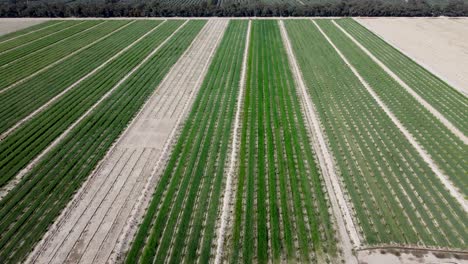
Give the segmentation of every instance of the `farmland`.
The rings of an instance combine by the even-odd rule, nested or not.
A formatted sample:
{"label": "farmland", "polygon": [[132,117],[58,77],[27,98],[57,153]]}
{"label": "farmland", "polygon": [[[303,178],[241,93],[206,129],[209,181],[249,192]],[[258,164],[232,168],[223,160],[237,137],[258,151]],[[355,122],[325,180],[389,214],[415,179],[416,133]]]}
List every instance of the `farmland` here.
{"label": "farmland", "polygon": [[464,87],[454,87],[381,38],[357,19],[202,19],[173,18],[169,19],[71,19],[51,20],[0,36],[0,263],[11,263],[290,263],[373,263],[388,257],[381,253],[387,250],[401,262],[431,260],[437,256],[451,260],[468,256],[467,104]]}

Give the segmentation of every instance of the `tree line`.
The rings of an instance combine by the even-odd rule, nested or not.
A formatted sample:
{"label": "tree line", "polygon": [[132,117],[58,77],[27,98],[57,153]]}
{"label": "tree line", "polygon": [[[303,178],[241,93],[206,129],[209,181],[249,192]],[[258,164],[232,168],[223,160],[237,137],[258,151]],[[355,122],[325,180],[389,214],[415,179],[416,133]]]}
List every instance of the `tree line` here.
{"label": "tree line", "polygon": [[432,5],[424,0],[410,0],[406,2],[400,2],[376,0],[342,0],[337,2],[323,3],[306,3],[302,5],[295,5],[287,3],[280,4],[268,3],[262,1],[252,2],[246,4],[232,3],[217,6],[216,1],[204,1],[199,4],[186,5],[182,6],[154,0],[139,2],[121,2],[117,0],[107,0],[100,2],[87,3],[83,2],[55,2],[51,3],[43,0],[36,1],[26,0],[11,0],[0,3],[0,17],[125,17],[171,17],[175,16],[194,17],[207,17],[211,16],[228,17],[234,17],[257,16],[261,17],[280,16],[468,16],[468,4],[462,0],[451,0],[447,5]]}

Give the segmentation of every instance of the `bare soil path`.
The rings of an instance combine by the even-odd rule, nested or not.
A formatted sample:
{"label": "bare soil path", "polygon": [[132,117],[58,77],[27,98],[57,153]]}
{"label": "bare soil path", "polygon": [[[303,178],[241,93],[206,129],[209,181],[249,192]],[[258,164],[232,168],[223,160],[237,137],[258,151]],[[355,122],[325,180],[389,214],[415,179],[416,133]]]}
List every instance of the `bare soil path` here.
{"label": "bare soil path", "polygon": [[468,212],[468,203],[465,198],[452,183],[448,177],[442,171],[432,159],[425,149],[424,149],[398,119],[378,96],[373,89],[362,77],[354,67],[353,67],[342,53],[334,44],[322,29],[314,22],[320,31],[330,44],[335,50],[350,69],[363,85],[369,93],[392,121],[398,128],[422,158],[429,166],[452,196],[458,201],[464,210]]}
{"label": "bare soil path", "polygon": [[286,30],[284,26],[284,22],[280,20],[280,27],[283,39],[289,59],[289,63],[294,77],[303,106],[307,124],[312,136],[311,142],[318,159],[318,164],[326,186],[330,199],[334,216],[336,220],[338,235],[340,240],[343,253],[343,257],[347,263],[357,263],[357,259],[353,254],[353,248],[361,245],[359,234],[352,218],[352,212],[347,204],[339,181],[338,174],[335,168],[334,159],[329,149],[325,139],[325,134],[321,127],[319,117],[309,96],[303,77],[296,59]]}
{"label": "bare soil path", "polygon": [[185,53],[174,66],[121,137],[108,153],[106,157],[96,171],[91,175],[29,257],[26,263],[101,263],[117,261],[124,243],[121,238],[132,238],[138,225],[134,225],[142,218],[147,203],[150,199],[156,183],[155,174],[164,163],[172,139],[188,111],[207,71],[208,66],[227,25],[227,19],[208,22]]}

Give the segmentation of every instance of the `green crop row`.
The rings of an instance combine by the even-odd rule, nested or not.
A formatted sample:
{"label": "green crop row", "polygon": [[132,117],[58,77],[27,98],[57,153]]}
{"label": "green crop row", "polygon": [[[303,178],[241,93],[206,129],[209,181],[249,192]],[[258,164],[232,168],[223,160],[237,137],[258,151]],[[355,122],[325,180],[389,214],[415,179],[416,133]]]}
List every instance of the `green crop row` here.
{"label": "green crop row", "polygon": [[17,59],[8,64],[0,65],[0,76],[2,76],[2,80],[0,83],[0,91],[46,67],[79,49],[84,46],[98,39],[104,35],[117,29],[115,22],[109,21],[88,21],[93,23],[80,24],[82,26],[95,27],[89,30],[76,33],[58,45],[35,52]]}
{"label": "green crop row", "polygon": [[[311,21],[287,21],[286,25],[311,98],[318,112],[347,193],[351,200],[357,221],[361,229],[365,244],[395,244],[437,246],[461,248],[466,246],[467,229],[465,221],[467,215],[454,198],[445,190],[437,177],[364,87],[334,49]],[[318,22],[321,26],[327,22]]]}
{"label": "green crop row", "polygon": [[345,35],[342,31],[332,24],[331,20],[324,20],[317,22],[324,31],[352,65],[372,88],[383,102],[387,105],[392,112],[425,150],[430,154],[432,158],[445,173],[466,196],[468,195],[468,179],[466,176],[468,169],[468,162],[466,158],[468,155],[468,149],[462,140],[461,140],[448,129],[434,116],[379,66]]}
{"label": "green crop row", "polygon": [[41,50],[48,49],[63,40],[64,41],[73,36],[88,29],[93,26],[97,25],[100,22],[92,21],[73,21],[69,26],[61,30],[57,30],[52,34],[43,38],[35,40],[21,46],[17,46],[17,48],[11,49],[0,53],[0,65],[6,65],[25,56],[29,55],[35,52],[39,52]]}
{"label": "green crop row", "polygon": [[79,22],[74,21],[63,21],[50,21],[44,22],[34,26],[28,27],[22,30],[17,31],[4,35],[0,36],[0,53],[5,51],[16,47],[20,45],[26,44],[53,33],[57,31],[68,27]]}
{"label": "green crop row", "polygon": [[468,133],[468,113],[465,106],[468,105],[468,98],[435,76],[430,72],[397,50],[370,31],[352,19],[343,19],[337,21],[340,25],[352,35],[358,41],[371,52],[411,88],[440,112],[457,127],[466,134]]}
{"label": "green crop row", "polygon": [[[157,21],[136,21],[124,28],[64,61],[5,92],[0,94],[0,133],[4,132],[19,121],[47,102],[55,96],[83,77],[117,53],[125,48],[147,32],[161,23]],[[105,35],[121,27],[129,23],[120,20],[107,24],[108,27],[105,32],[99,32]]]}
{"label": "green crop row", "polygon": [[[164,41],[182,22],[176,21],[164,25],[148,36],[142,41],[101,69],[91,77],[83,81],[76,87],[68,92],[56,102],[44,111],[37,115],[0,142],[0,186],[4,185],[60,135],[81,116],[107,92],[115,85],[143,59],[148,55],[155,46]],[[141,25],[148,30],[151,28],[151,22],[147,25]],[[153,22],[153,27],[156,26],[157,22]]]}
{"label": "green crop row", "polygon": [[[236,106],[236,100],[239,90],[239,83],[248,21],[231,21],[215,55],[179,138],[164,172],[159,181],[143,222],[140,227],[125,263],[161,263],[165,261],[169,263],[206,263],[210,261],[211,246],[215,237],[217,218],[221,207],[220,198],[224,188],[225,166],[229,152],[229,146],[232,135],[232,129]],[[170,250],[171,240],[173,250]]]}
{"label": "green crop row", "polygon": [[229,262],[236,263],[240,262],[249,263],[253,262],[264,263],[270,261],[279,262],[283,259],[301,263],[319,262],[336,253],[333,228],[328,210],[327,195],[322,187],[322,181],[317,170],[302,112],[301,105],[289,67],[288,59],[276,20],[266,21],[253,21],[247,78],[240,152],[240,158],[232,235],[229,247]]}
{"label": "green crop row", "polygon": [[[106,153],[111,144],[118,138],[127,125],[142,106],[177,60],[202,28],[204,21],[193,21],[188,23],[178,32],[157,52],[144,64],[125,81],[88,116],[62,141],[39,162],[4,199],[0,201],[0,259],[5,262],[18,262],[22,260],[43,235],[89,174]],[[158,40],[149,36],[147,42],[154,48],[154,41]],[[177,21],[172,21],[168,24],[182,24]],[[72,110],[62,109],[65,113]],[[162,31],[152,35],[161,35]],[[136,49],[145,50],[144,46]],[[121,75],[112,78],[120,79]],[[91,86],[95,88],[100,86]]]}

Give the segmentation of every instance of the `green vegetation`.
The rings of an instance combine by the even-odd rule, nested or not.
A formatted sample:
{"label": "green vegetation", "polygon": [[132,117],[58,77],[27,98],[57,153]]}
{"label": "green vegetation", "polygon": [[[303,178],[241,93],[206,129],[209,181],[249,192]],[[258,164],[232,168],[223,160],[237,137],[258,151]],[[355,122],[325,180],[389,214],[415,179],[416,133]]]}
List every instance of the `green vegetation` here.
{"label": "green vegetation", "polygon": [[[461,139],[456,136],[448,129],[434,116],[410,94],[368,56],[329,20],[316,21],[332,41],[365,80],[372,88],[398,119],[408,130],[423,148],[428,152],[439,167],[443,169],[445,173],[464,194],[468,197],[468,179],[465,174],[468,170],[468,162],[466,158],[468,155],[468,148]],[[424,78],[417,75],[413,75],[415,81]],[[455,111],[459,113],[463,113],[463,111]],[[443,141],[445,144],[438,144]],[[464,98],[464,96],[460,94],[460,97]]]}
{"label": "green vegetation", "polygon": [[[357,78],[311,21],[286,21],[286,25],[312,100],[315,104],[327,136],[345,187],[353,205],[358,223],[362,229],[366,244],[394,244],[437,246],[459,248],[466,248],[468,233],[466,224],[467,214],[453,197],[446,191],[438,178],[421,158],[402,134],[371,96]],[[327,31],[328,21],[317,21]],[[378,71],[375,66],[368,68]],[[338,37],[328,35],[334,39]]]}
{"label": "green vegetation", "polygon": [[0,45],[4,51],[6,43],[12,41],[17,41],[14,46],[23,44],[36,39],[40,37],[44,36],[52,32],[61,27],[56,27],[66,22],[63,20],[55,20],[51,21],[47,21],[20,30],[5,34],[0,37]]}
{"label": "green vegetation", "polygon": [[236,109],[236,101],[239,91],[239,83],[248,22],[244,21],[231,21],[220,44],[179,138],[174,148],[165,170],[158,183],[153,198],[127,257],[126,263],[160,263],[164,262],[173,263],[209,262],[213,241],[215,237],[217,217],[222,204],[220,199],[224,189],[225,169],[228,157],[234,117]]}
{"label": "green vegetation", "polygon": [[230,252],[228,262],[236,263],[240,262],[249,263],[253,262],[264,263],[269,261],[278,262],[284,259],[290,262],[306,263],[319,262],[336,253],[334,233],[328,209],[328,204],[322,181],[316,167],[306,127],[304,123],[301,106],[289,66],[287,55],[283,45],[277,20],[264,21],[254,20],[252,29],[251,42],[248,64],[240,153],[239,168],[232,235],[228,248]]}
{"label": "green vegetation", "polygon": [[6,64],[0,64],[0,76],[2,76],[2,82],[0,82],[0,91],[46,67],[88,44],[98,39],[104,35],[116,29],[123,22],[115,23],[107,21],[86,21],[85,24],[78,25],[81,27],[93,28],[86,31],[83,30],[73,35],[69,38],[57,45],[28,54],[24,54]]}
{"label": "green vegetation", "polygon": [[[35,244],[41,237],[96,165],[104,156],[111,145],[118,137],[180,56],[187,48],[203,26],[206,21],[190,21],[178,32],[157,52],[114,91],[109,97],[103,100],[91,114],[84,119],[24,177],[18,185],[4,198],[0,202],[0,259],[4,262],[20,262],[32,249]],[[90,105],[87,99],[96,100],[92,92],[102,93],[99,88],[111,86],[122,78],[122,66],[126,74],[132,67],[128,68],[135,60],[138,64],[157,44],[163,40],[180,25],[181,21],[167,22],[167,27],[149,35],[145,41],[133,48],[130,57],[126,57],[112,65],[110,73],[104,71],[93,78],[92,83],[86,83],[90,88],[73,90],[66,99],[68,104],[54,110],[66,116],[77,116],[77,112],[87,111]],[[57,121],[48,120],[39,122],[40,125],[60,124],[62,120]],[[78,90],[84,97],[80,99],[71,97]],[[91,92],[87,97],[84,92]],[[6,141],[1,141],[2,148]],[[69,108],[75,105],[75,109]],[[42,141],[37,139],[33,142]]]}
{"label": "green vegetation", "polygon": [[[110,33],[117,29],[128,25],[88,48],[72,56],[66,60],[58,64],[5,92],[0,94],[0,133],[4,132],[23,118],[27,116],[52,98],[60,93],[92,71],[120,51],[127,47],[150,30],[154,28],[162,22],[156,21],[138,21],[134,22],[118,21],[112,21],[104,32],[100,32],[102,36]],[[73,89],[83,86],[77,86]]]}
{"label": "green vegetation", "polygon": [[35,26],[29,27],[22,30],[13,32],[9,34],[3,35],[0,38],[0,53],[4,52],[17,47],[21,45],[25,45],[47,36],[56,32],[70,27],[81,22],[79,21],[50,21],[48,22],[41,23]]}
{"label": "green vegetation", "polygon": [[468,104],[468,98],[409,58],[397,50],[370,31],[352,19],[342,19],[335,21],[340,25],[381,61],[401,79],[417,93],[441,113],[465,134],[468,134],[468,111],[464,110]]}
{"label": "green vegetation", "polygon": [[[39,51],[43,49],[50,49],[49,46],[53,46],[67,40],[69,38],[94,26],[100,22],[92,21],[66,21],[67,24],[63,23],[68,26],[67,27],[60,29],[55,30],[54,32],[49,35],[28,42],[21,45],[15,45],[14,48],[3,50],[0,53],[0,64],[3,67],[9,63],[32,53]],[[10,41],[5,44],[15,44],[15,41]],[[0,46],[3,48],[4,45]]]}
{"label": "green vegetation", "polygon": [[[115,85],[143,59],[150,53],[155,46],[165,40],[182,22],[176,21],[165,25],[146,37],[144,41],[140,42],[118,58],[107,65],[91,77],[82,82],[76,87],[67,93],[45,111],[41,112],[0,142],[0,187],[5,184],[68,128],[72,124],[79,118],[108,91]],[[151,22],[142,28],[147,28],[147,30],[155,26],[159,22]]]}

